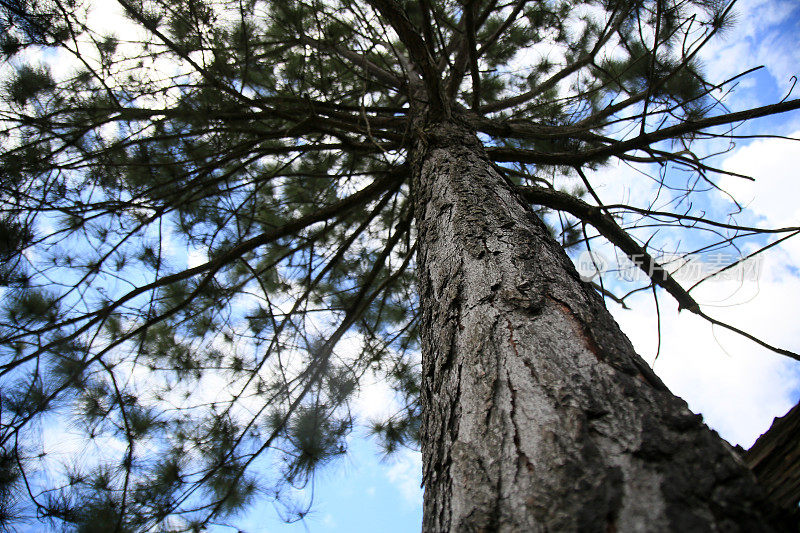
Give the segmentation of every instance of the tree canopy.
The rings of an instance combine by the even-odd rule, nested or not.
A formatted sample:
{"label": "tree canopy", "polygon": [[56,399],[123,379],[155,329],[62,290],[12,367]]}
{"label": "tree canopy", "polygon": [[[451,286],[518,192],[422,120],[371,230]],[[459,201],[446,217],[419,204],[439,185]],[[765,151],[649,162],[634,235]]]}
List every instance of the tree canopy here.
{"label": "tree canopy", "polygon": [[[737,79],[707,80],[697,56],[704,45],[729,26],[734,3],[720,0],[466,0],[265,1],[255,0],[117,0],[114,9],[77,0],[0,0],[4,72],[0,118],[0,491],[0,522],[5,526],[36,519],[82,531],[199,530],[265,497],[285,503],[285,519],[303,518],[307,502],[293,502],[291,487],[305,487],[317,469],[343,454],[356,418],[349,403],[367,376],[390,382],[404,407],[389,419],[367,421],[388,452],[417,443],[419,428],[418,296],[414,287],[415,229],[410,175],[414,149],[435,121],[455,120],[476,132],[494,166],[547,223],[565,248],[580,251],[605,238],[649,275],[642,287],[661,287],[685,309],[716,323],[658,260],[650,236],[663,227],[703,232],[714,250],[769,233],[788,239],[800,229],[747,227],[692,211],[691,199],[717,187],[719,175],[747,178],[713,166],[698,145],[733,136],[731,124],[799,108],[800,100],[788,99],[757,109],[729,110],[722,97]],[[653,175],[675,198],[664,207],[602,204],[592,185],[592,172],[612,161],[652,164]],[[104,454],[81,454],[81,446],[61,451],[52,436],[78,433]],[[685,169],[692,179],[673,180],[658,169]],[[798,355],[740,331],[762,345],[795,359]],[[595,288],[609,298],[623,300],[599,280]]]}

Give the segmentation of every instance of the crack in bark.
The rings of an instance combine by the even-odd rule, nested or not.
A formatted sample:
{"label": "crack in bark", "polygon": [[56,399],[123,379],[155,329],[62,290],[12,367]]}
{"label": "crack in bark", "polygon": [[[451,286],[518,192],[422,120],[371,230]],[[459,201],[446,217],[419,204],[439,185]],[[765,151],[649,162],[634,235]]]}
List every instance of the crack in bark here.
{"label": "crack in bark", "polygon": [[577,337],[581,339],[585,347],[595,356],[598,361],[605,362],[607,359],[598,345],[595,341],[589,329],[583,321],[567,303],[550,294],[546,294],[547,298],[555,303],[562,312],[563,316],[567,317],[575,332]]}
{"label": "crack in bark", "polygon": [[[488,531],[497,531],[501,522],[504,498],[503,491],[503,466],[501,461],[495,464],[497,479],[495,489],[494,507],[489,520]],[[496,409],[498,413],[502,413],[500,406],[500,402],[497,401],[502,383],[500,378],[501,364],[504,368],[500,350],[496,350],[496,387],[493,387],[494,392],[493,401],[493,410]],[[507,432],[504,426],[506,425],[504,417],[498,415],[497,419],[501,436],[501,444],[500,449],[505,451],[507,443]],[[511,389],[510,381],[506,381],[506,386]]]}
{"label": "crack in bark", "polygon": [[513,326],[510,319],[506,317],[507,324],[507,328],[509,332],[509,340],[513,350],[516,356],[519,357],[520,355],[517,346],[516,342],[513,335]]}
{"label": "crack in bark", "polygon": [[[501,351],[495,338],[495,335],[491,335],[494,341],[491,347],[495,356],[494,367],[490,370],[492,370],[491,396],[489,400],[490,404],[487,409],[483,424],[486,429],[490,428],[492,416],[495,409],[499,409],[499,403],[496,401],[498,396],[501,362]],[[500,317],[496,317],[490,331],[496,331],[496,327]]]}
{"label": "crack in bark", "polygon": [[517,470],[515,473],[515,482],[517,482],[520,469],[523,465],[529,473],[533,474],[535,470],[534,466],[527,455],[522,449],[520,437],[520,431],[519,426],[516,420],[516,415],[517,393],[515,389],[512,385],[510,373],[506,367],[506,372],[510,394],[510,404],[511,408],[509,416],[514,430],[513,441],[518,454],[518,458],[522,459],[522,465],[520,465],[520,461],[517,462]]}

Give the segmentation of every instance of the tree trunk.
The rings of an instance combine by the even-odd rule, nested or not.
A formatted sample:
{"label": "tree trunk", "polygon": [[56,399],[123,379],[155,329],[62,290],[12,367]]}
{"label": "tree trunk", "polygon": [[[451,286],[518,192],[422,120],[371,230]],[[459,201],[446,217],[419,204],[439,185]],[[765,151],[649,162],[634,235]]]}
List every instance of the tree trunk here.
{"label": "tree trunk", "polygon": [[594,290],[580,280],[569,259],[535,214],[520,201],[490,164],[476,134],[450,121],[422,130],[413,161],[415,214],[418,226],[418,270],[421,305],[421,336],[423,361],[422,434],[424,501],[423,531],[769,531],[760,512],[761,490],[731,448],[670,392],[639,357]]}

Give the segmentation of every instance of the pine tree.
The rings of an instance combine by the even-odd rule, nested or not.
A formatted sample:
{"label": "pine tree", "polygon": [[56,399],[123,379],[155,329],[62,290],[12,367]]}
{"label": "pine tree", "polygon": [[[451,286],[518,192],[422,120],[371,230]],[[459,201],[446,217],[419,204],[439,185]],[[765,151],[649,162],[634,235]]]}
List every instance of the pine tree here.
{"label": "pine tree", "polygon": [[[372,423],[387,452],[420,443],[424,457],[425,531],[654,530],[767,530],[772,517],[751,476],[729,447],[673,396],[639,357],[602,304],[613,291],[581,281],[564,250],[586,250],[598,235],[638,262],[653,289],[666,292],[684,309],[716,323],[658,260],[630,215],[662,224],[727,230],[717,245],[762,232],[793,235],[798,228],[745,228],[681,210],[658,212],[634,206],[603,206],[592,186],[594,170],[616,160],[686,169],[711,186],[723,172],[703,157],[703,143],[728,132],[718,128],[800,107],[800,99],[731,112],[717,97],[734,80],[706,80],[698,60],[699,49],[729,26],[733,4],[715,0],[405,1],[117,0],[125,23],[97,20],[92,7],[73,0],[0,1],[6,69],[0,154],[2,314],[0,328],[0,522],[8,527],[34,518],[80,531],[199,530],[267,497],[287,503],[287,519],[302,518],[307,508],[292,509],[286,488],[306,486],[316,470],[346,453],[346,439],[356,421],[348,406],[368,374],[390,382],[406,406],[389,419]],[[84,435],[76,450],[44,454],[48,434]],[[740,333],[789,357],[799,356]],[[687,199],[703,194],[699,187],[682,191]]]}

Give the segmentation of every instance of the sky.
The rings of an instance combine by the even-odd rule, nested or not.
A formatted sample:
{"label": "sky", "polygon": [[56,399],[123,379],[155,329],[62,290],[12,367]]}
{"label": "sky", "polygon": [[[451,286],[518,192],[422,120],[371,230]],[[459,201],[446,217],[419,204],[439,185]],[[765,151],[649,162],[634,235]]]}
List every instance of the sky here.
{"label": "sky", "polygon": [[[668,295],[660,294],[661,346],[657,360],[658,320],[651,292],[640,293],[628,301],[631,311],[609,302],[609,309],[639,352],[678,397],[685,399],[693,411],[702,414],[707,424],[731,443],[747,448],[771,425],[774,418],[785,414],[800,398],[800,364],[773,353],[740,336],[711,325],[689,312],[680,312]],[[348,458],[319,475],[315,489],[315,511],[300,524],[283,524],[268,515],[272,509],[256,511],[239,526],[249,533],[273,531],[349,532],[396,532],[419,531],[422,516],[421,459],[418,453],[408,452],[381,462],[376,444],[359,436],[352,438]],[[789,0],[740,0],[737,4],[737,24],[720,39],[711,42],[701,58],[708,78],[721,81],[759,64],[767,67],[743,79],[724,100],[732,111],[774,103],[785,97],[792,86],[792,75],[800,75],[800,3]],[[744,280],[708,281],[692,293],[711,316],[746,330],[778,346],[800,352],[797,324],[800,311],[800,238],[796,237],[770,250],[760,260],[756,277],[748,270]],[[800,182],[796,177],[800,164],[800,144],[778,139],[742,140],[714,160],[723,168],[752,176],[756,182],[724,178],[719,183],[739,200],[747,211],[736,218],[739,223],[775,227],[800,226]],[[654,191],[634,168],[611,165],[592,177],[604,202],[627,200],[642,206]],[[800,113],[795,112],[753,121],[738,127],[736,134],[768,133],[800,138]],[[364,389],[357,408],[367,416],[392,400],[389,392],[376,385]],[[724,218],[731,204],[723,195],[713,193],[700,208]]]}
{"label": "sky", "polygon": [[[644,360],[648,361],[674,393],[685,399],[692,410],[702,414],[707,424],[729,442],[748,448],[770,425],[774,417],[783,415],[800,399],[800,364],[770,352],[739,336],[715,327],[687,312],[680,313],[668,295],[660,295],[660,350],[657,357],[659,321],[651,292],[642,292],[629,299],[630,311],[609,302],[609,308]],[[287,524],[280,520],[279,509],[268,502],[256,506],[234,523],[246,533],[283,532],[403,532],[420,530],[422,513],[421,454],[407,449],[388,458],[382,457],[376,442],[358,430],[349,438],[348,455],[325,468],[316,476],[313,488],[315,505],[302,522]],[[800,51],[796,36],[800,34],[800,4],[794,0],[739,0],[736,27],[707,47],[702,59],[708,79],[723,80],[759,64],[767,67],[741,80],[724,101],[732,111],[774,103],[784,98],[792,87],[792,76],[800,74]],[[800,353],[800,340],[796,325],[800,310],[800,236],[776,247],[761,258],[757,275],[744,280],[710,281],[693,293],[712,316],[740,327],[774,344]],[[765,226],[800,226],[800,183],[796,178],[800,163],[800,145],[781,139],[738,140],[736,146],[714,146],[729,150],[715,159],[720,167],[755,177],[754,184],[735,178],[722,178],[719,183],[747,208],[736,220],[742,224]],[[604,202],[614,203],[624,200],[643,206],[656,190],[635,167],[615,165],[603,168],[591,178]],[[391,411],[396,404],[392,392],[379,382],[364,385],[353,408],[363,421]],[[748,122],[736,130],[739,135],[761,132],[800,138],[800,111]],[[720,193],[709,193],[700,208],[722,220],[730,210],[730,201]],[[216,525],[211,531],[236,531],[228,526]],[[667,233],[660,237],[667,245],[673,236]],[[599,251],[613,258],[613,251],[604,247]],[[611,287],[619,286],[610,278]]]}
{"label": "sky", "polygon": [[[773,354],[738,335],[713,327],[688,312],[678,314],[676,304],[664,295],[661,301],[662,350],[653,368],[674,392],[685,399],[694,411],[702,413],[707,423],[729,441],[747,448],[771,425],[773,417],[783,415],[800,397],[799,365],[789,359]],[[792,75],[800,75],[800,55],[796,37],[800,31],[800,4],[792,1],[749,0],[738,3],[738,25],[721,40],[712,43],[703,59],[710,79],[724,79],[751,67],[765,64],[766,68],[744,79],[726,102],[732,111],[774,103],[785,97],[792,86]],[[794,238],[761,256],[759,275],[752,279],[709,282],[693,294],[710,315],[740,327],[773,344],[798,352],[800,345],[796,326],[800,308],[800,283],[797,266],[800,255],[800,239]],[[736,147],[715,159],[722,168],[755,177],[754,182],[726,176],[718,182],[747,209],[735,218],[739,223],[766,227],[800,226],[798,170],[800,166],[800,151],[796,142],[773,139],[738,140]],[[651,296],[642,293],[632,305],[637,311],[611,310],[642,356],[652,364],[657,344],[655,309]],[[795,112],[748,122],[735,131],[740,135],[763,133],[800,138],[800,113]],[[707,206],[696,206],[718,214],[729,212],[730,202],[720,194],[711,194]],[[615,185],[633,178],[615,176],[609,180],[605,200],[613,200]]]}

